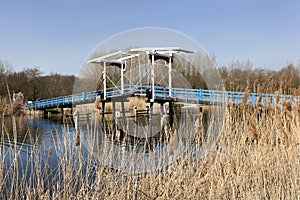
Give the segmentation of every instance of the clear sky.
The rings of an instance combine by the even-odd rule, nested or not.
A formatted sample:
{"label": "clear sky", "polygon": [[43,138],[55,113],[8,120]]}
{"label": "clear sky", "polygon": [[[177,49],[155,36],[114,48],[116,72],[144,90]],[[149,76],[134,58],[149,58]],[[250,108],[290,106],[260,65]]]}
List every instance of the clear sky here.
{"label": "clear sky", "polygon": [[10,0],[0,0],[0,59],[7,61],[13,65],[14,70],[19,71],[26,67],[38,67],[45,73],[76,74],[85,57],[101,42],[111,36],[125,30],[144,27],[156,27],[169,28],[183,33],[193,38],[198,42],[211,54],[215,55],[218,66],[226,65],[232,61],[237,60],[244,61],[248,59],[253,62],[254,67],[277,69],[284,67],[289,63],[299,64],[300,58],[300,1],[256,0],[221,0],[167,1],[155,0],[145,1],[141,0],[123,1],[110,0],[105,1],[97,0],[74,0],[70,1],[56,0],[47,1],[39,0],[28,0],[24,1]]}

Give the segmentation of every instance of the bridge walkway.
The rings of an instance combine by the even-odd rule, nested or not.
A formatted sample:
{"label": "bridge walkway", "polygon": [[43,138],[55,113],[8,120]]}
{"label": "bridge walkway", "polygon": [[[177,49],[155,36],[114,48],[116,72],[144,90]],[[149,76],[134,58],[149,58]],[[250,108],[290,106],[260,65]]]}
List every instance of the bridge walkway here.
{"label": "bridge walkway", "polygon": [[[172,95],[169,94],[169,88],[166,86],[154,86],[154,101],[167,101],[198,104],[215,105],[223,105],[227,103],[238,104],[244,102],[246,97],[247,103],[254,105],[260,104],[261,105],[273,104],[277,103],[280,107],[284,101],[288,101],[293,105],[299,106],[300,96],[286,95],[267,94],[253,93],[245,94],[245,92],[224,91],[218,90],[191,89],[187,88],[172,88]],[[98,90],[96,91],[82,92],[80,93],[46,99],[30,103],[25,106],[29,109],[43,110],[45,109],[61,107],[71,107],[75,105],[82,104],[93,103],[97,98],[103,94],[102,90]],[[106,95],[106,99],[110,99],[112,98],[117,99],[118,97],[139,95],[146,96],[152,94],[150,85],[138,86],[130,85],[126,85],[125,84],[123,94],[120,87],[107,88]]]}

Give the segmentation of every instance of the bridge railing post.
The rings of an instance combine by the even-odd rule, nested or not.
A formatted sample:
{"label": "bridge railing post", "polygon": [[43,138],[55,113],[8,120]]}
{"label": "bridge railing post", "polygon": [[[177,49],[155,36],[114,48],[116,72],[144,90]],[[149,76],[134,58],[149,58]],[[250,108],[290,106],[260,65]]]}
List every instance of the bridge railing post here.
{"label": "bridge railing post", "polygon": [[251,98],[250,99],[251,104],[254,105],[254,101],[255,101],[254,97],[254,93],[250,93]]}
{"label": "bridge railing post", "polygon": [[82,92],[82,102],[85,102],[86,98],[86,92]]}
{"label": "bridge railing post", "polygon": [[188,89],[184,91],[185,93],[185,101],[188,102],[189,97],[189,93],[190,91]]}

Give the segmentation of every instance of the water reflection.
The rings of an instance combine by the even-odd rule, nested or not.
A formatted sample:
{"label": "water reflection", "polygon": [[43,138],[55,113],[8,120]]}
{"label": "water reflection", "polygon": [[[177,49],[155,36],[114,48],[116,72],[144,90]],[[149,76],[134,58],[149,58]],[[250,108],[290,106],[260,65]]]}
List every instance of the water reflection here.
{"label": "water reflection", "polygon": [[[120,170],[125,173],[133,174],[138,173],[144,173],[150,171],[158,170],[168,166],[184,153],[187,149],[191,149],[194,144],[195,134],[195,124],[196,118],[199,118],[199,109],[194,107],[186,108],[179,107],[175,112],[173,117],[174,123],[172,128],[169,123],[169,119],[166,115],[154,114],[153,113],[151,125],[147,117],[141,118],[137,120],[128,115],[126,118],[104,120],[104,127],[100,123],[96,123],[92,126],[90,134],[88,134],[85,143],[90,152],[93,152],[99,163],[110,168]],[[81,125],[85,127],[86,123]],[[103,122],[101,118],[98,120]],[[168,124],[164,123],[164,119]]]}
{"label": "water reflection", "polygon": [[[6,117],[3,121],[5,125],[1,130],[1,143],[0,145],[1,153],[0,157],[4,164],[5,184],[4,190],[10,188],[10,184],[14,178],[16,164],[19,177],[18,181],[27,180],[27,184],[34,188],[37,180],[43,180],[45,188],[50,187],[54,187],[56,181],[62,181],[66,175],[67,168],[70,167],[72,175],[80,169],[80,173],[92,180],[95,178],[96,168],[102,166],[127,173],[143,173],[149,171],[160,169],[167,166],[180,156],[193,145],[193,138],[189,137],[195,133],[194,123],[199,117],[198,109],[185,109],[181,108],[178,117],[174,115],[174,126],[177,128],[162,127],[161,124],[162,115],[157,115],[153,117],[153,130],[156,134],[151,134],[151,137],[133,137],[139,134],[126,134],[126,130],[132,131],[145,132],[149,132],[149,120],[147,117],[136,120],[130,118],[124,127],[121,121],[117,122],[108,122],[102,126],[101,120],[95,118],[88,123],[85,121],[81,121],[79,127],[79,133],[80,145],[76,146],[76,131],[72,123],[64,124],[62,115],[52,116],[51,119],[26,116],[14,119]],[[168,134],[165,133],[169,130]]]}
{"label": "water reflection", "polygon": [[[51,119],[55,120],[28,116],[24,116],[22,117],[8,117],[2,118],[2,122],[0,146],[1,154],[0,153],[2,172],[5,178],[3,181],[4,185],[0,191],[0,196],[5,198],[7,191],[10,191],[12,183],[19,183],[14,185],[26,185],[30,188],[36,187],[36,184],[42,184],[45,186],[45,190],[55,182],[63,179],[62,172],[64,168],[67,154],[71,154],[71,149],[67,149],[67,147],[73,148],[76,151],[72,151],[73,156],[81,152],[87,152],[82,149],[76,148],[74,144],[74,129],[71,124],[62,124],[59,116]],[[87,153],[82,153],[82,155],[87,155]],[[74,170],[76,167],[74,164]]]}
{"label": "water reflection", "polygon": [[7,117],[3,117],[2,121],[3,125],[1,129],[0,130],[1,138],[8,141],[21,143],[28,144],[32,144],[32,140],[33,142],[35,140],[30,137],[35,137],[35,135],[32,135],[28,134],[28,130],[29,128],[28,126],[26,117],[22,116],[15,117],[9,116],[5,116]]}

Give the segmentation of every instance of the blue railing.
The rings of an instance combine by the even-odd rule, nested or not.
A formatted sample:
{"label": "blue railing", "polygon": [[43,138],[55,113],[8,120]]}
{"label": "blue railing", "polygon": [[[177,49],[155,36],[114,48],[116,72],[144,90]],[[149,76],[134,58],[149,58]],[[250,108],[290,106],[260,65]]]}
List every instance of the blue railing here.
{"label": "blue railing", "polygon": [[31,103],[27,103],[26,107],[29,109],[43,109],[57,107],[63,107],[69,105],[78,104],[82,104],[95,101],[98,96],[101,95],[102,91],[93,91],[89,92],[84,92],[76,94],[72,94],[72,95],[58,97],[42,100],[36,101]]}
{"label": "blue railing", "polygon": [[[284,101],[289,101],[290,103],[298,105],[300,97],[299,96],[285,95],[266,94],[254,93],[249,93],[246,98],[244,92],[225,91],[211,90],[195,89],[181,88],[172,88],[172,93],[170,96],[170,91],[168,87],[164,86],[154,86],[154,99],[158,99],[169,100],[180,102],[193,102],[199,104],[213,104],[218,103],[222,104],[227,103],[236,103],[234,104],[242,103],[244,98],[248,103],[255,104],[264,104],[266,105],[270,103],[275,104],[276,102],[276,98],[278,98],[277,104],[281,106]],[[85,92],[42,100],[26,104],[28,109],[43,109],[57,107],[63,107],[69,105],[83,104],[85,103],[94,102],[98,96],[102,94],[101,90],[96,91]],[[129,95],[135,93],[142,93],[144,94],[148,92],[150,93],[151,86],[147,85],[142,86],[124,85],[124,91],[122,92],[120,86],[116,87],[108,88],[106,94],[106,98],[116,97],[124,95]]]}

